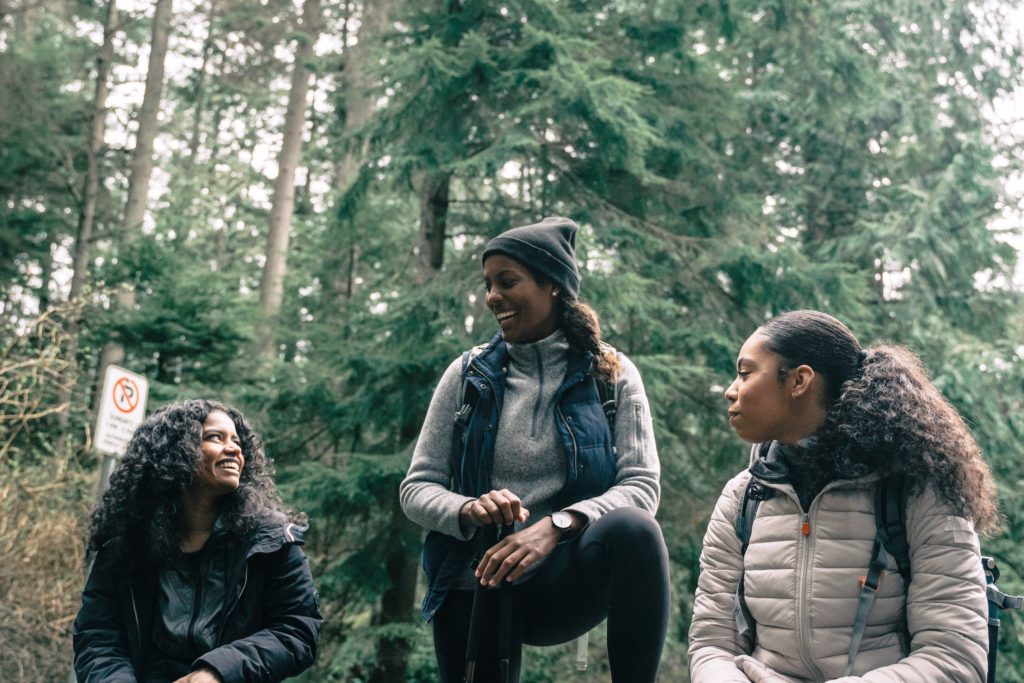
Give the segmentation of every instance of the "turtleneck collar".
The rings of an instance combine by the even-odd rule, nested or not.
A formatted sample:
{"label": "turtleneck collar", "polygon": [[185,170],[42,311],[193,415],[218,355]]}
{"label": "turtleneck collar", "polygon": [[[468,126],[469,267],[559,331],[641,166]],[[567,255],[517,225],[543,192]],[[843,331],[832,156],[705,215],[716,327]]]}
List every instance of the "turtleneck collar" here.
{"label": "turtleneck collar", "polygon": [[569,350],[569,342],[560,328],[550,335],[535,342],[521,344],[506,342],[511,362],[518,365],[526,364],[535,365],[539,354],[545,365],[564,359]]}

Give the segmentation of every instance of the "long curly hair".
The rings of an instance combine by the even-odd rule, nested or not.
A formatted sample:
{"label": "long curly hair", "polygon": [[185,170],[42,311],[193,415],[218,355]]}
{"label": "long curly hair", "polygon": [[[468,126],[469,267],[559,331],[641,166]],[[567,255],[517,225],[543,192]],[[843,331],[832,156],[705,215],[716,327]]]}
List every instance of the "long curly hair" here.
{"label": "long curly hair", "polygon": [[851,331],[835,318],[819,311],[800,310],[784,313],[768,321],[757,331],[766,338],[765,348],[783,357],[786,362],[779,375],[799,365],[808,365],[824,378],[828,410],[806,461],[799,464],[819,470],[811,473],[822,479],[857,478],[873,472],[908,475],[913,491],[919,494],[929,483],[963,516],[971,518],[979,532],[992,532],[998,524],[997,492],[993,479],[980,447],[960,414],[933,384],[922,362],[913,352],[901,346],[882,344],[863,349]]}
{"label": "long curly hair", "polygon": [[234,423],[245,459],[238,488],[221,499],[221,518],[231,533],[242,536],[255,527],[267,511],[279,511],[298,523],[303,517],[284,508],[274,484],[272,462],[266,457],[260,436],[235,408],[211,400],[197,399],[168,405],[154,412],[134,433],[119,466],[111,476],[109,487],[91,514],[87,543],[91,550],[105,549],[121,562],[131,566],[143,561],[159,565],[170,561],[180,553],[178,532],[188,490],[201,459],[202,425],[212,411],[220,411],[228,415]]}
{"label": "long curly hair", "polygon": [[[559,296],[556,304],[559,327],[565,335],[570,347],[577,351],[590,354],[594,360],[593,373],[596,377],[610,383],[615,381],[621,368],[617,353],[603,342],[598,313],[590,306],[577,297]],[[534,278],[538,285],[557,284],[544,274],[536,270],[529,264],[520,262]]]}

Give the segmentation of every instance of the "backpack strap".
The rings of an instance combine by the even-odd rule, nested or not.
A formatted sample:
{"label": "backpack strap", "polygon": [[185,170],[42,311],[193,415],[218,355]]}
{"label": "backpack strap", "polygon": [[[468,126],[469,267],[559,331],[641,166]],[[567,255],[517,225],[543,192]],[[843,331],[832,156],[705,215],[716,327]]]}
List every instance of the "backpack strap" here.
{"label": "backpack strap", "polygon": [[[611,433],[613,445],[615,440],[615,429],[617,409],[618,393],[618,383],[615,379],[610,381],[599,377],[595,375],[594,379],[599,399]],[[617,358],[620,354],[613,346],[605,342],[601,342],[600,347],[603,353],[615,353]]]}
{"label": "backpack strap", "polygon": [[999,580],[1000,573],[995,558],[988,556],[981,556],[982,566],[986,579],[986,592],[988,603],[988,633],[989,637],[988,652],[988,672],[987,683],[995,683],[998,646],[998,632],[1000,624],[1000,610],[1005,609],[1021,609],[1024,604],[1024,597],[1005,594],[996,587],[995,582]]}
{"label": "backpack strap", "polygon": [[850,676],[855,662],[866,627],[867,618],[874,600],[876,596],[881,577],[888,563],[888,554],[881,537],[882,533],[879,527],[876,532],[873,544],[872,555],[867,574],[861,577],[861,589],[848,654],[848,662],[843,676]]}
{"label": "backpack strap", "polygon": [[[760,503],[771,498],[774,494],[774,490],[763,485],[751,475],[744,490],[734,523],[734,529],[741,545],[740,554],[744,557],[751,538],[753,526]],[[740,638],[753,638],[753,619],[745,602],[744,587],[744,574],[740,574],[734,598],[733,615]],[[770,444],[755,444],[752,448],[751,460],[762,459],[767,460],[771,453]]]}
{"label": "backpack strap", "polygon": [[615,440],[615,429],[617,409],[617,382],[611,381],[595,376],[594,379],[600,402],[610,430],[613,444]]}
{"label": "backpack strap", "polygon": [[895,560],[905,585],[909,585],[912,578],[906,523],[908,496],[908,480],[905,474],[895,474],[880,480],[876,486],[875,497],[875,509],[876,533],[887,551]]}
{"label": "backpack strap", "polygon": [[852,632],[847,665],[844,676],[850,676],[865,632],[867,619],[890,555],[894,558],[905,585],[910,585],[911,572],[906,523],[907,493],[907,477],[902,474],[895,474],[878,481],[875,488],[874,505],[876,532],[867,573],[861,577],[861,591]]}
{"label": "backpack strap", "polygon": [[[472,412],[476,405],[479,396],[472,397],[477,391],[468,380],[469,365],[472,358],[480,354],[488,345],[482,344],[464,352],[462,356],[460,376],[461,380],[457,403],[459,407],[454,414],[454,430],[451,441],[451,463],[453,468],[459,467],[461,471],[460,458],[466,430],[469,423]],[[465,473],[460,471],[458,481],[465,481]]]}

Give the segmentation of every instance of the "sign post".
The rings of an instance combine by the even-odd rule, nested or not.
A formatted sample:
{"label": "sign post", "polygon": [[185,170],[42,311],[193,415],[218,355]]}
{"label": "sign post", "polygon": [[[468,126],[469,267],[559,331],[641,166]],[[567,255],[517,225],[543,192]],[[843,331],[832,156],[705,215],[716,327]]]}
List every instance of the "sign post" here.
{"label": "sign post", "polygon": [[[121,367],[112,364],[107,367],[101,392],[94,436],[94,448],[102,454],[95,498],[99,501],[108,485],[116,460],[123,455],[134,431],[144,421],[148,389],[148,383],[146,379]],[[73,666],[66,683],[76,683],[76,675]],[[88,576],[94,558],[90,552],[86,563]]]}
{"label": "sign post", "polygon": [[97,491],[97,499],[106,488],[116,459],[123,454],[134,431],[144,421],[146,402],[148,391],[148,383],[145,378],[116,365],[109,365],[106,369],[97,418],[94,441],[96,450],[103,454]]}

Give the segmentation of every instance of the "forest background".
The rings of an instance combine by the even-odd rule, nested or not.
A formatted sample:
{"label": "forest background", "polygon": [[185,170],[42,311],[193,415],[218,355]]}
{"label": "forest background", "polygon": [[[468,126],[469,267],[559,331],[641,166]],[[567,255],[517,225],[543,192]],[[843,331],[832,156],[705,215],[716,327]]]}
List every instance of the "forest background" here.
{"label": "forest background", "polygon": [[[889,338],[917,350],[974,429],[998,478],[1005,520],[1002,533],[982,544],[1004,567],[1003,589],[1024,592],[1024,349],[1019,257],[1021,198],[1010,189],[1024,162],[1018,114],[1004,115],[1023,79],[1018,4],[959,0],[605,0],[262,0],[0,1],[0,681],[65,681],[70,663],[70,629],[84,579],[83,522],[95,496],[98,462],[91,443],[98,376],[113,361],[149,378],[149,409],[183,397],[209,396],[238,405],[264,434],[287,503],[310,513],[308,549],[326,617],[318,662],[300,681],[434,681],[429,629],[418,620],[420,531],[402,516],[396,495],[434,385],[451,358],[496,330],[484,303],[478,255],[490,235],[551,214],[577,219],[584,297],[601,313],[605,337],[639,365],[653,409],[665,489],[659,514],[672,559],[672,622],[663,661],[663,680],[686,681],[685,642],[703,530],[720,488],[745,462],[747,449],[727,428],[722,397],[740,343],[767,315],[809,306],[836,313],[867,343]],[[609,680],[601,630],[590,641],[591,670],[577,675],[569,646],[528,651],[523,681]],[[1001,681],[1024,681],[1024,627],[1009,614],[1001,634]]]}

